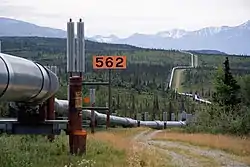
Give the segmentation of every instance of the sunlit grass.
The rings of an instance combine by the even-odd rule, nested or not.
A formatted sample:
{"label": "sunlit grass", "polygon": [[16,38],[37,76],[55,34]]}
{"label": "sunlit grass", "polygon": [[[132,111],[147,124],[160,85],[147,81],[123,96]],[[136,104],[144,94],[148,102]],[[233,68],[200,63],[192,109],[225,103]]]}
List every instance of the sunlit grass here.
{"label": "sunlit grass", "polygon": [[75,167],[73,166],[109,167],[116,166],[114,167],[143,166],[166,166],[165,164],[161,164],[165,161],[159,161],[161,156],[154,152],[150,152],[147,148],[141,147],[136,147],[136,144],[130,138],[144,129],[142,128],[136,129],[119,129],[104,131],[98,131],[94,134],[87,133],[87,150],[86,155],[80,156],[73,156],[69,154],[68,145],[68,136],[64,135],[57,136],[55,141],[51,144],[44,136],[16,135],[0,135],[0,166],[3,167]]}
{"label": "sunlit grass", "polygon": [[222,135],[204,134],[199,133],[195,134],[183,133],[180,131],[175,131],[171,130],[171,131],[166,130],[166,131],[161,132],[154,136],[153,140],[159,140],[178,141],[183,142],[194,145],[210,148],[223,150],[227,152],[232,153],[241,157],[242,157],[242,159],[249,164],[250,164],[250,139],[249,137],[245,137],[245,138],[226,135]]}

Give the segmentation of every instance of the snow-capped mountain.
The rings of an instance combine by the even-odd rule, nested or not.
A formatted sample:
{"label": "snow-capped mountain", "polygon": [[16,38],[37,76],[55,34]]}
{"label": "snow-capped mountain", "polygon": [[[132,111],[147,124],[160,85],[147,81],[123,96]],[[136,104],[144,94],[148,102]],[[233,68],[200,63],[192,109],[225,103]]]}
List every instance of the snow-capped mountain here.
{"label": "snow-capped mountain", "polygon": [[[237,26],[231,27],[227,26],[217,27],[209,27],[203,28],[199,30],[193,31],[188,31],[181,29],[175,29],[167,31],[164,31],[153,34],[146,34],[136,33],[126,38],[120,38],[114,35],[106,36],[97,35],[92,37],[87,37],[85,38],[93,41],[109,43],[126,44],[142,47],[149,48],[173,49],[194,50],[216,50],[231,54],[246,54],[250,55],[250,20],[246,22]],[[46,27],[42,27],[37,25],[26,22],[8,18],[0,17],[0,36],[29,36],[50,37],[65,38],[67,33],[63,30]]]}
{"label": "snow-capped mountain", "polygon": [[160,32],[156,34],[156,36],[164,38],[173,38],[175,39],[180,38],[186,35],[187,33],[187,31],[180,29],[172,29],[174,30]]}
{"label": "snow-capped mountain", "polygon": [[106,36],[97,35],[92,37],[89,39],[95,41],[100,42],[109,43],[113,41],[115,41],[119,39],[117,36],[113,35],[108,36],[104,37]]}
{"label": "snow-capped mountain", "polygon": [[[250,20],[235,27],[224,26],[220,27],[209,27],[203,28],[199,30],[193,31],[188,31],[181,29],[174,29],[169,31],[165,31],[159,32],[155,34],[144,34],[136,33],[126,38],[119,38],[115,36],[109,37],[108,43],[114,43],[135,45],[136,46],[150,48],[176,49],[195,50],[203,50],[201,49],[210,50],[208,49],[215,50],[219,50],[227,53],[234,54],[246,54],[250,55]],[[108,41],[103,37],[98,35],[98,38],[92,37],[90,38],[100,42]]]}

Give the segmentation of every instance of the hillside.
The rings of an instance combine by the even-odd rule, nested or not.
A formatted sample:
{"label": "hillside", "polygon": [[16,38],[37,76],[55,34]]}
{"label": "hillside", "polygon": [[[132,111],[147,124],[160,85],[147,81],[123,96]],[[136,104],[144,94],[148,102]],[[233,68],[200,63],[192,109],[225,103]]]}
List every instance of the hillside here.
{"label": "hillside", "polygon": [[[154,89],[156,85],[158,90],[166,89],[170,76],[171,69],[175,66],[180,65],[190,65],[190,57],[177,51],[145,49],[123,44],[111,44],[94,42],[86,40],[86,47],[87,64],[86,68],[87,72],[92,72],[92,56],[97,54],[110,55],[115,54],[126,55],[128,58],[128,69],[121,71],[122,70],[113,71],[119,76],[114,78],[114,84],[118,86],[119,85],[125,88],[131,88],[139,90],[143,90]],[[45,65],[57,65],[62,73],[65,71],[66,65],[66,39],[56,38],[28,37],[0,37],[3,52],[24,57],[30,59],[38,61]],[[209,73],[211,74],[215,71],[215,67],[222,65],[225,58],[225,55],[220,54],[212,55],[199,54],[198,64]],[[248,69],[250,65],[250,59],[246,57],[233,57],[229,55],[231,63],[231,67],[235,69],[240,67]],[[201,91],[200,86],[196,87],[195,85],[201,83],[197,81],[203,77],[199,76],[191,80],[197,80],[194,85],[198,90],[196,91]],[[212,75],[206,75],[210,78],[204,82],[211,85]],[[199,74],[200,76],[202,69],[197,72],[193,70],[192,73],[194,73],[193,77]],[[193,82],[182,83],[187,86]],[[135,80],[135,83],[131,84],[131,80]],[[101,76],[103,72],[96,73]],[[239,73],[239,70],[234,72]]]}
{"label": "hillside", "polygon": [[56,37],[65,38],[66,36],[66,32],[62,30],[46,27],[37,26],[37,25],[22,21],[18,20],[1,17],[0,18],[0,36],[29,36],[48,37]]}
{"label": "hillside", "polygon": [[[19,51],[23,51],[27,50],[32,51],[36,51],[49,52],[54,49],[57,53],[66,53],[66,39],[64,38],[55,38],[35,37],[0,37],[0,39],[2,42],[2,50],[6,52],[12,52],[16,50]],[[97,53],[100,51],[105,53],[101,53],[103,54],[107,54],[107,52],[112,51],[126,51],[145,50],[150,50],[148,49],[144,49],[142,48],[129,45],[119,44],[111,44],[94,42],[87,40],[86,41],[86,52],[89,53]]]}
{"label": "hillside", "polygon": [[[133,118],[139,113],[149,112],[149,120],[157,120],[162,119],[162,111],[167,111],[177,113],[184,110],[188,113],[204,112],[208,112],[214,108],[206,109],[210,106],[197,105],[191,98],[185,98],[177,95],[172,91],[168,89],[168,84],[171,71],[174,66],[190,65],[190,56],[174,50],[154,50],[138,48],[126,45],[115,45],[86,41],[86,72],[84,76],[85,81],[107,81],[107,70],[92,70],[92,56],[97,54],[110,55],[120,54],[127,56],[127,70],[112,70],[111,76],[112,82],[112,112],[119,116],[127,116]],[[60,89],[55,96],[60,99],[67,99],[67,93],[66,55],[66,39],[56,38],[21,37],[7,37],[0,38],[3,42],[3,52],[23,57],[37,61],[42,64],[47,65],[57,65],[59,69],[58,74],[60,78]],[[193,93],[196,92],[208,100],[212,100],[213,94],[217,92],[214,82],[218,67],[223,65],[226,56],[222,55],[203,55],[199,54],[199,67],[195,69],[186,70],[181,73],[181,79],[177,83],[182,87],[181,91]],[[240,113],[245,113],[250,110],[244,110],[246,106],[250,104],[249,99],[249,89],[250,57],[241,57],[229,56],[231,72],[241,86],[239,95],[243,102],[240,106],[242,110]],[[231,133],[247,133],[245,123],[249,124],[248,117],[238,117],[244,118],[242,126],[236,123],[232,126],[224,126],[218,127],[214,125],[222,121],[225,115],[219,115],[218,120],[214,120],[213,114],[208,122],[202,121],[208,117],[203,115],[199,121],[201,131],[208,124],[218,132],[225,131]],[[108,88],[104,86],[96,86],[96,106],[105,106],[108,99]],[[88,87],[84,87],[83,92],[84,97],[89,96]],[[0,104],[0,111],[6,111],[6,106]],[[230,118],[226,118],[230,123],[232,118],[229,114]],[[217,121],[213,124],[210,120]],[[237,127],[242,130],[236,131]],[[6,113],[0,113],[2,115],[6,115]],[[220,107],[217,109],[223,111]],[[200,130],[195,128],[192,130]],[[225,97],[229,96],[226,94]]]}
{"label": "hillside", "polygon": [[228,55],[225,53],[220,51],[214,50],[189,50],[187,51],[195,54],[201,54],[212,55],[210,54],[215,55]]}

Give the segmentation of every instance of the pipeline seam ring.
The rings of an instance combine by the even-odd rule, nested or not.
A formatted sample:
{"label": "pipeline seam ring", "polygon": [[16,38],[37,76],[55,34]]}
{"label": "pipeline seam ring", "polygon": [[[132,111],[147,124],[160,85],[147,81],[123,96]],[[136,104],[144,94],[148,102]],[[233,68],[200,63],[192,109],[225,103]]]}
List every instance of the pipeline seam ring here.
{"label": "pipeline seam ring", "polygon": [[10,83],[10,71],[8,67],[8,62],[7,64],[6,59],[5,61],[3,57],[0,57],[0,59],[2,59],[6,67],[8,74],[8,78],[7,85],[3,91],[1,95],[0,93],[0,98],[5,94],[9,87]]}
{"label": "pipeline seam ring", "polygon": [[[31,100],[38,96],[42,91],[44,87],[44,77],[43,73],[41,69],[37,64],[36,62],[33,62],[38,68],[40,71],[42,75],[42,86],[38,93],[27,100]],[[40,64],[39,63],[39,65],[40,65]]]}

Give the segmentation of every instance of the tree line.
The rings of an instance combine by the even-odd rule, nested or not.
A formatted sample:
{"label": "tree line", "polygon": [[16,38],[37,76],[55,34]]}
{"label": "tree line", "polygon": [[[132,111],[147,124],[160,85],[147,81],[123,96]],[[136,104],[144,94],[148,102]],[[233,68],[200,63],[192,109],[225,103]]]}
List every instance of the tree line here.
{"label": "tree line", "polygon": [[196,118],[194,122],[187,129],[191,131],[199,131],[217,133],[228,133],[240,135],[249,135],[250,131],[250,110],[249,106],[250,94],[250,85],[249,87],[250,79],[250,75],[242,76],[240,80],[237,82],[230,69],[230,65],[229,60],[227,56],[223,64],[224,67],[217,69],[213,84],[214,88],[214,92],[212,96],[212,105],[207,106],[199,110],[195,111]]}

